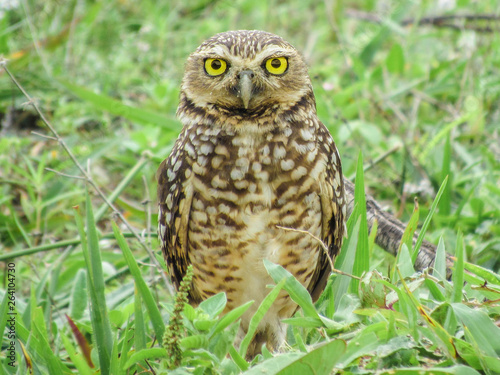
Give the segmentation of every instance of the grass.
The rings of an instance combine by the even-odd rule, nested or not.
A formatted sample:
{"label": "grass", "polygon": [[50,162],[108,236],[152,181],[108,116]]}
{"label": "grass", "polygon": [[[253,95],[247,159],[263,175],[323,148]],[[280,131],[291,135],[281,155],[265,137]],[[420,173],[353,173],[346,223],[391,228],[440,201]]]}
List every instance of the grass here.
{"label": "grass", "polygon": [[[499,22],[454,20],[462,29],[424,25],[401,26],[402,21],[436,15],[485,14],[500,15],[496,0],[441,2],[442,9],[433,2],[335,1],[181,1],[37,2],[27,0],[0,5],[0,54],[8,60],[7,67],[36,102],[92,180],[128,223],[116,217],[92,187],[79,178],[83,175],[46,128],[4,71],[0,69],[0,259],[3,263],[0,293],[0,327],[5,327],[0,358],[0,374],[33,374],[210,373],[311,373],[315,373],[442,374],[500,374],[500,145],[500,33],[481,32],[480,27],[500,28]],[[163,264],[156,235],[154,171],[168,154],[180,129],[175,113],[185,58],[206,38],[218,32],[236,28],[264,29],[281,35],[302,51],[310,67],[320,118],[331,131],[341,153],[345,176],[356,176],[358,206],[348,223],[349,236],[335,265],[338,269],[361,277],[361,281],[333,274],[323,295],[314,305],[303,288],[278,265],[265,264],[275,283],[251,322],[256,326],[282,288],[302,307],[288,322],[287,346],[279,353],[265,352],[251,364],[244,358],[248,336],[239,347],[234,345],[239,319],[247,304],[221,317],[226,297],[218,294],[197,307],[177,305],[158,263]],[[373,244],[373,236],[367,233],[363,188],[409,225],[398,256],[392,257]],[[434,270],[420,274],[413,270],[415,248],[408,238],[416,228],[438,246]],[[174,342],[182,354],[179,365],[174,371],[170,352],[161,344],[174,312],[181,313]],[[10,366],[11,331],[8,312],[16,312],[14,366]],[[445,251],[457,257],[452,280],[445,280]],[[381,25],[364,20],[360,11],[380,17]]]}

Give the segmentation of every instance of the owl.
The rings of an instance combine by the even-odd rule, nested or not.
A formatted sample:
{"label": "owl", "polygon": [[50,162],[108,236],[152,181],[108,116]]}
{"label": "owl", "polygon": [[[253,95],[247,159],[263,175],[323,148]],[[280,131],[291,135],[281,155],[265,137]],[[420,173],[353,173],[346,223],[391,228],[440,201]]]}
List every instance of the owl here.
{"label": "owl", "polygon": [[[251,300],[256,301],[241,319],[239,337],[245,336],[251,318],[269,290],[266,286],[273,283],[263,264],[265,259],[284,267],[307,289],[315,301],[323,290],[330,273],[329,262],[318,241],[310,235],[281,228],[286,227],[308,232],[323,241],[333,258],[340,250],[345,233],[346,204],[340,158],[331,134],[317,117],[314,93],[304,60],[293,46],[280,37],[267,32],[242,30],[220,33],[203,42],[188,58],[181,86],[179,107],[177,113],[183,128],[168,158],[162,162],[158,170],[159,237],[163,253],[174,285],[178,287],[189,264],[193,265],[194,275],[189,297],[191,303],[196,304],[220,292],[226,292],[228,311]],[[247,353],[250,358],[258,354],[265,343],[270,351],[278,349],[285,339],[286,327],[281,320],[292,316],[298,307],[283,290],[259,325]]]}

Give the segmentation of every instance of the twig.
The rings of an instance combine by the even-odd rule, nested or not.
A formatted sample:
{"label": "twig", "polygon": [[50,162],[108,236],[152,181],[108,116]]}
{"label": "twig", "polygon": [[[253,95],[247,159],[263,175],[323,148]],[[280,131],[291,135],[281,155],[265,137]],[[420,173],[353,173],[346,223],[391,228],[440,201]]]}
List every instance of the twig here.
{"label": "twig", "polygon": [[30,132],[35,135],[39,136],[46,139],[57,141],[57,138],[50,136],[34,131]]}
{"label": "twig", "polygon": [[[144,240],[134,229],[128,222],[119,210],[110,202],[91,176],[89,172],[87,172],[77,159],[65,142],[47,119],[31,96],[27,93],[21,84],[20,84],[7,67],[5,59],[0,59],[0,67],[4,69],[12,81],[28,100],[42,120],[53,134],[55,138],[68,155],[83,176],[85,181],[92,186],[92,187],[106,204],[123,223],[139,242],[141,246],[145,249],[153,262],[160,271],[162,268],[152,251],[147,245]],[[164,272],[160,272],[169,293],[173,295],[173,290],[166,278]]]}
{"label": "twig", "polygon": [[328,249],[322,240],[317,237],[311,233],[307,231],[293,228],[285,227],[278,225],[276,225],[277,228],[285,230],[309,235],[311,237],[317,241],[320,245],[325,254],[326,255],[330,265],[331,271],[338,274],[348,276],[355,279],[360,280],[361,280],[361,278],[351,274],[335,269],[333,261],[328,251]]}
{"label": "twig", "polygon": [[[460,15],[429,16],[420,18],[408,18],[401,21],[400,26],[418,25],[417,26],[429,25],[441,28],[450,28],[456,30],[460,30],[467,29],[482,33],[491,33],[500,31],[500,27],[484,26],[465,24],[465,22],[473,22],[482,21],[492,23],[500,23],[500,16],[489,14],[464,14]],[[365,21],[379,24],[383,22],[383,18],[377,14],[370,13],[348,8],[345,12],[346,16]],[[452,23],[455,21],[463,21],[464,24]]]}
{"label": "twig", "polygon": [[51,168],[46,167],[45,170],[51,171],[52,172],[58,175],[69,178],[74,179],[85,180],[86,182],[86,178],[81,176],[71,175],[64,173],[58,171]]}
{"label": "twig", "polygon": [[[417,20],[419,25],[423,25],[430,24],[436,26],[448,26],[451,24],[444,24],[445,21],[465,20],[466,21],[477,21],[500,22],[500,16],[489,14],[464,14],[458,15],[454,15],[430,16],[420,18]],[[415,19],[410,18],[402,21],[400,25],[406,26],[415,23]]]}

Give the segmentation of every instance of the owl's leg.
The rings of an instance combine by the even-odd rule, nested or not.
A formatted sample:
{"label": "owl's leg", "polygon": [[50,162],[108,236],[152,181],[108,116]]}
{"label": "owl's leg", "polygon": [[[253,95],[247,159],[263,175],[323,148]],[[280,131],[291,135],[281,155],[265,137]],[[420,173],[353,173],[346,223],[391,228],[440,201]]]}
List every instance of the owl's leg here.
{"label": "owl's leg", "polygon": [[[286,334],[286,325],[277,320],[275,324],[266,323],[264,327],[259,327],[248,347],[246,358],[250,362],[256,355],[261,354],[263,345],[265,345],[270,352],[274,352],[278,351],[285,340]],[[238,337],[238,347],[246,333],[245,329],[241,328]]]}

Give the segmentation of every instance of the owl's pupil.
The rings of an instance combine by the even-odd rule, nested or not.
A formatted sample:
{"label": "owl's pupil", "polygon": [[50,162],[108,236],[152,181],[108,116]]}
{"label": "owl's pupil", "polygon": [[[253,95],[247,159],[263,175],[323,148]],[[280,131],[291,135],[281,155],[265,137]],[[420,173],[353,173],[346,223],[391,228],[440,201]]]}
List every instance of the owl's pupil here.
{"label": "owl's pupil", "polygon": [[221,62],[218,60],[213,60],[211,63],[211,65],[212,69],[217,70],[221,68],[222,66]]}
{"label": "owl's pupil", "polygon": [[271,62],[271,66],[276,69],[277,67],[278,69],[281,65],[281,61],[278,59],[273,59]]}

